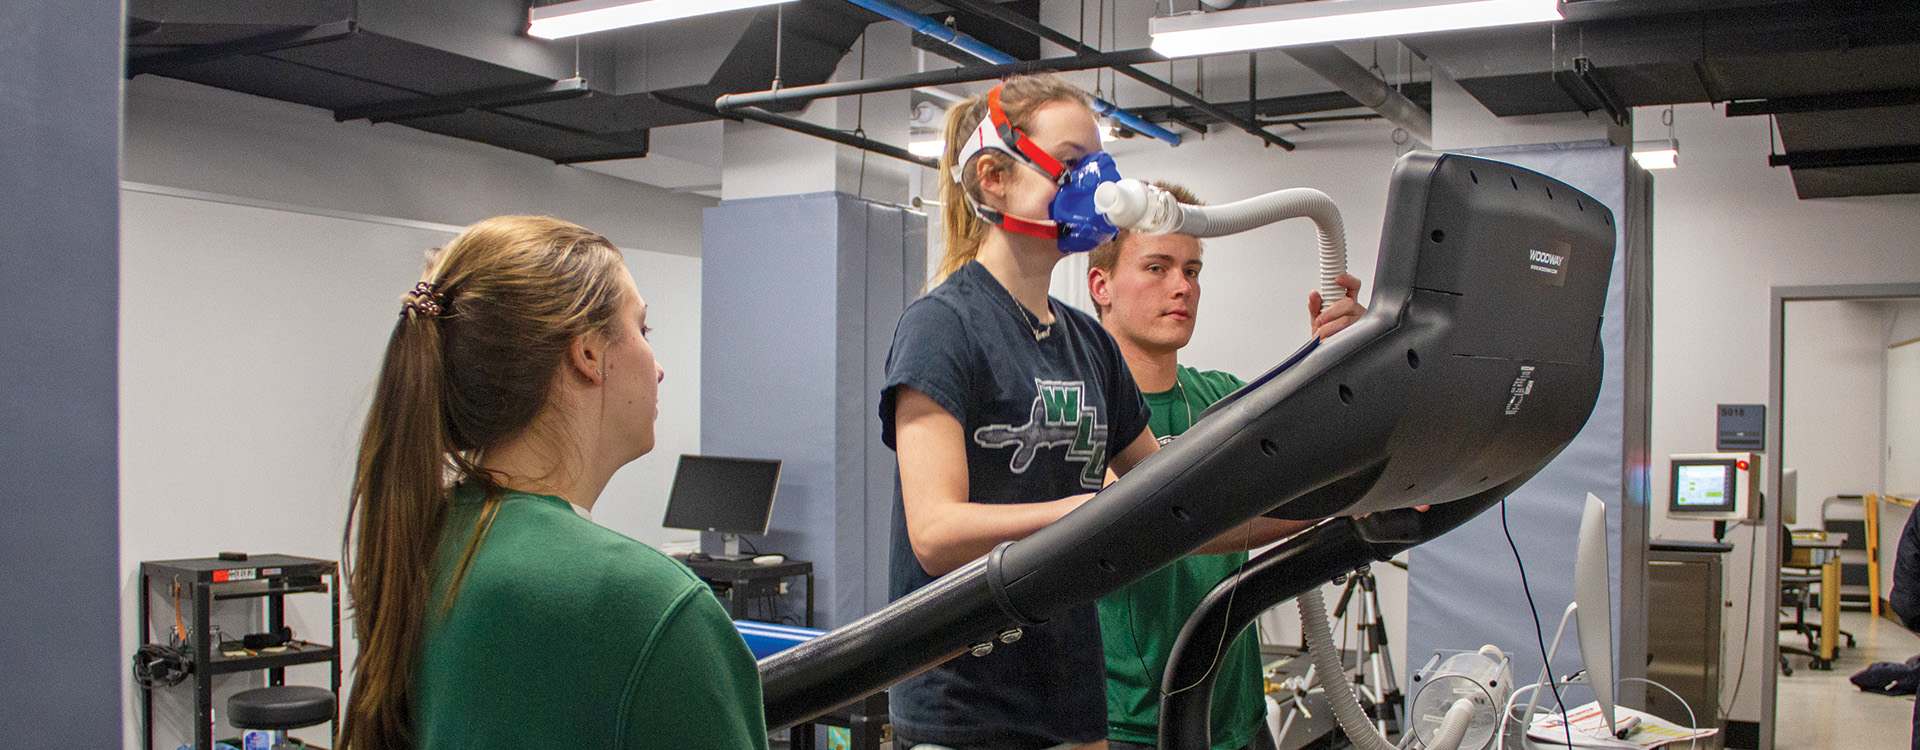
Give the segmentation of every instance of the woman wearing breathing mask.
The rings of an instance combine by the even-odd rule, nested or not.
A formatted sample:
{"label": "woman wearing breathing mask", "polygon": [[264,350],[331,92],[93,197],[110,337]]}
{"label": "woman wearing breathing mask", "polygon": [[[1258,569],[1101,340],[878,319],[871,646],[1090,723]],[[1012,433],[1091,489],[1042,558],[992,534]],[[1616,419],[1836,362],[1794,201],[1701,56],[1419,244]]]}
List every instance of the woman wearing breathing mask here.
{"label": "woman wearing breathing mask", "polygon": [[[1158,447],[1147,427],[1147,408],[1114,342],[1095,319],[1046,295],[1053,266],[1068,253],[1091,250],[1116,231],[1090,209],[1093,187],[1119,177],[1102,144],[1086,93],[1049,75],[1015,77],[949,111],[942,168],[946,252],[933,289],[906,309],[896,331],[880,405],[884,440],[899,456],[890,592],[898,599],[1010,540],[1021,539],[1073,510],[1101,487],[1109,467],[1122,475]],[[982,657],[962,656],[894,686],[890,703],[897,748],[928,744],[966,750],[993,748],[1103,747],[1106,730],[1104,659],[1095,607],[1091,603],[1070,609]]]}

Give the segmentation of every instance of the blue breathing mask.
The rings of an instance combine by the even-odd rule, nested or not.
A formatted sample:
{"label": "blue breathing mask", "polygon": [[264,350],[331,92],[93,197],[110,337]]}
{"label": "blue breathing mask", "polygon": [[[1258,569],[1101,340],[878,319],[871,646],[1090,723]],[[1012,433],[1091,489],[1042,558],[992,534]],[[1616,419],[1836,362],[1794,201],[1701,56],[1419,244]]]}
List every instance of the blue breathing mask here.
{"label": "blue breathing mask", "polygon": [[1048,216],[1059,225],[1058,248],[1063,253],[1087,252],[1114,238],[1119,230],[1094,208],[1094,195],[1099,185],[1109,182],[1118,182],[1121,178],[1111,155],[1102,150],[1082,159],[1073,167],[1051,202]]}

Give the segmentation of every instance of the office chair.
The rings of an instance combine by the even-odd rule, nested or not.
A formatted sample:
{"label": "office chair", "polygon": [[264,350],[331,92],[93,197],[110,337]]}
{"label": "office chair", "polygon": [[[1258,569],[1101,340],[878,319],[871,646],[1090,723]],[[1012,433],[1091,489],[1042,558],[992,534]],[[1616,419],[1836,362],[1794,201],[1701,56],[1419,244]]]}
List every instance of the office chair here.
{"label": "office chair", "polygon": [[[1778,631],[1799,633],[1806,638],[1806,649],[1783,645],[1779,646],[1779,662],[1784,675],[1792,676],[1794,671],[1787,657],[1790,654],[1809,657],[1811,668],[1824,671],[1832,668],[1831,660],[1822,657],[1817,649],[1820,628],[1806,620],[1806,611],[1813,596],[1813,587],[1822,583],[1821,567],[1808,565],[1806,554],[1795,554],[1799,551],[1794,542],[1796,534],[1825,535],[1822,531],[1806,530],[1796,532],[1783,526],[1781,544],[1783,564],[1780,569],[1779,582],[1782,606],[1791,598],[1794,608],[1794,620],[1778,622]],[[1855,636],[1842,628],[1837,634],[1845,639],[1845,647],[1852,648],[1856,646]],[[1822,588],[1820,596],[1837,596],[1839,592],[1829,592]]]}

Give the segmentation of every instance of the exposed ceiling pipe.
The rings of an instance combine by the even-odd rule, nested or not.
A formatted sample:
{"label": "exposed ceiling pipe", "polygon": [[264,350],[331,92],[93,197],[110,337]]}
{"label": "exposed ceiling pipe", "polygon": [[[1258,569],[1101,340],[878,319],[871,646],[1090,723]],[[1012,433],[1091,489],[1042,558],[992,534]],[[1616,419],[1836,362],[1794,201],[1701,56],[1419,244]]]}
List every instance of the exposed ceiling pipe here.
{"label": "exposed ceiling pipe", "polygon": [[1333,45],[1309,45],[1285,48],[1284,52],[1352,97],[1361,104],[1379,113],[1383,118],[1404,130],[1421,143],[1432,143],[1432,115],[1367,70]]}
{"label": "exposed ceiling pipe", "polygon": [[731,116],[752,120],[839,143],[870,152],[906,161],[931,169],[938,169],[937,160],[912,154],[903,148],[867,138],[861,135],[818,125],[804,120],[775,113],[756,107],[736,107],[726,113]]}
{"label": "exposed ceiling pipe", "polygon": [[[1271,145],[1276,145],[1290,151],[1297,147],[1293,143],[1268,132],[1260,123],[1255,122],[1251,112],[1244,118],[1207,101],[1201,97],[1129,65],[1113,65],[1112,69],[1161,92],[1186,102],[1205,113],[1257,137]],[[945,5],[982,15],[1056,43],[1079,55],[1099,54],[1100,51],[1080,41],[1008,9],[990,0],[939,0]]]}
{"label": "exposed ceiling pipe", "polygon": [[[1019,63],[1018,59],[955,30],[934,19],[909,10],[886,0],[846,0],[852,4],[906,25],[917,32],[961,50],[990,64],[1001,65]],[[1110,117],[1117,123],[1133,131],[1165,141],[1176,146],[1182,141],[1179,135],[1136,116],[1107,101],[1097,98],[1092,100],[1094,112]]]}
{"label": "exposed ceiling pipe", "polygon": [[873,78],[723,95],[715,100],[714,107],[724,113],[738,107],[804,103],[819,99],[990,80],[1016,74],[1084,70],[1164,58],[1147,47],[1092,55],[1079,55],[993,65],[948,68],[883,78]]}
{"label": "exposed ceiling pipe", "polygon": [[1109,66],[1115,61],[1138,60],[1158,56],[1147,48],[1098,55],[1067,57],[994,66],[960,67],[885,78],[838,82],[720,96],[710,110],[718,117],[735,117],[757,121],[937,169],[936,160],[913,155],[901,148],[843,131],[823,127],[800,119],[772,113],[760,108],[767,105],[805,103],[823,98],[919,88],[961,82],[993,79],[1014,73],[1048,70],[1074,70]]}

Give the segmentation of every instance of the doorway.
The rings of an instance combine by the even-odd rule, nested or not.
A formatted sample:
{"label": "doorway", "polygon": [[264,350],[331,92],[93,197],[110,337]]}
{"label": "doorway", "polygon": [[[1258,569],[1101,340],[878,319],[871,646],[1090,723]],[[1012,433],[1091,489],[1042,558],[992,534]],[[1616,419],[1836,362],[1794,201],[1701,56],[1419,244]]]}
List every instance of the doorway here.
{"label": "doorway", "polygon": [[[1920,338],[1920,283],[1772,288],[1768,428],[1776,460],[1765,465],[1767,497],[1784,499],[1783,469],[1796,469],[1794,508],[1768,513],[1756,538],[1766,540],[1753,592],[1755,624],[1752,639],[1759,647],[1744,654],[1749,669],[1760,668],[1763,709],[1758,747],[1890,747],[1906,741],[1911,702],[1857,691],[1845,678],[1875,660],[1903,661],[1920,650],[1920,639],[1896,624],[1862,613],[1842,613],[1841,628],[1855,635],[1855,648],[1840,648],[1829,672],[1813,669],[1809,658],[1788,654],[1793,676],[1783,676],[1780,646],[1798,636],[1771,629],[1780,607],[1781,527],[1820,529],[1826,518],[1846,518],[1856,503],[1847,496],[1884,493],[1887,489],[1889,404],[1900,399],[1890,396],[1889,354],[1902,340]],[[1794,721],[1774,722],[1780,705]]]}

